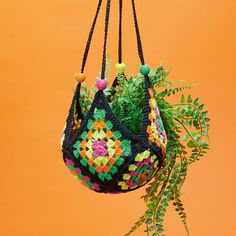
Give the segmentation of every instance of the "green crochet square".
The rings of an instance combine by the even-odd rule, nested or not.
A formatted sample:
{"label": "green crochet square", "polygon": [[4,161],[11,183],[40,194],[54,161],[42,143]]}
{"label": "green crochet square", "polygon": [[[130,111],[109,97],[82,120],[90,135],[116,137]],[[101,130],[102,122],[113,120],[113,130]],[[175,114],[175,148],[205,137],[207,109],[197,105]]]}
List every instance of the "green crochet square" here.
{"label": "green crochet square", "polygon": [[98,120],[103,120],[105,117],[106,113],[104,109],[99,109],[95,108],[94,113],[94,118]]}
{"label": "green crochet square", "polygon": [[89,130],[93,130],[93,124],[94,124],[93,120],[89,119],[88,122],[87,127]]}
{"label": "green crochet square", "polygon": [[117,140],[121,138],[122,136],[120,132],[119,131],[115,131],[114,134],[114,139]]}
{"label": "green crochet square", "polygon": [[113,124],[108,120],[104,123],[106,123],[106,130],[111,130],[113,128]]}

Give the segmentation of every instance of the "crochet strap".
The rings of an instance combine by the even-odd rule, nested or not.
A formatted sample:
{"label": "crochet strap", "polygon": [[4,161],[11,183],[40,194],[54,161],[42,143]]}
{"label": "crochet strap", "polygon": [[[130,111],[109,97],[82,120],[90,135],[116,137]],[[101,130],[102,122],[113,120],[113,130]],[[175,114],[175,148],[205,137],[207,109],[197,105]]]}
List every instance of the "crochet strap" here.
{"label": "crochet strap", "polygon": [[97,20],[99,12],[100,12],[101,4],[102,4],[102,0],[99,0],[97,7],[96,13],[90,30],[88,38],[85,49],[82,62],[81,73],[85,72],[84,71],[87,59],[90,47],[93,35]]}
{"label": "crochet strap", "polygon": [[142,43],[140,34],[138,22],[137,17],[136,9],[135,4],[135,0],[131,0],[132,2],[133,15],[134,19],[135,28],[137,41],[138,52],[140,60],[143,65],[145,64],[144,56],[142,47]]}
{"label": "crochet strap", "polygon": [[[123,9],[123,0],[119,0],[119,26],[118,43],[118,63],[121,64],[122,62],[122,25]],[[111,87],[115,88],[119,83],[118,84],[118,80],[117,75],[113,82]]]}
{"label": "crochet strap", "polygon": [[[97,21],[98,16],[101,8],[102,0],[99,0],[97,7],[95,16],[91,27],[86,45],[83,57],[81,71],[83,74],[87,60],[88,55],[95,28]],[[106,61],[106,51],[107,41],[108,29],[110,12],[110,8],[111,0],[108,0],[107,3],[106,12],[105,23],[104,40],[103,53],[102,66],[101,79],[105,79]],[[137,17],[135,2],[135,0],[131,0],[132,4],[133,15],[137,41],[137,45],[139,57],[142,64],[145,64],[144,56],[142,47],[142,43],[140,33]],[[122,20],[123,4],[123,0],[119,0],[119,30],[118,51],[118,62],[122,64]]]}
{"label": "crochet strap", "polygon": [[101,75],[101,79],[105,79],[106,63],[106,54],[107,40],[108,30],[109,22],[110,12],[110,8],[111,0],[107,0],[106,10],[105,21],[104,39],[103,51],[102,66]]}
{"label": "crochet strap", "polygon": [[121,63],[122,63],[122,18],[123,4],[123,0],[119,0],[119,33],[118,48],[118,62]]}

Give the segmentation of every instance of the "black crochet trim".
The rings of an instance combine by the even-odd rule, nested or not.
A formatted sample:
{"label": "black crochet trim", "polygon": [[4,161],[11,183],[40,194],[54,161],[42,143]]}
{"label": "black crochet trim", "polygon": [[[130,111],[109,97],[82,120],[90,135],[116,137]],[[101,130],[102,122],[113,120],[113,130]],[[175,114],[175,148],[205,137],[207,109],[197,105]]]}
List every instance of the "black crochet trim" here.
{"label": "black crochet trim", "polygon": [[[68,116],[66,122],[66,127],[64,131],[65,138],[64,139],[63,146],[63,150],[65,147],[66,149],[69,144],[70,137],[72,129],[72,125],[73,121],[74,110],[76,103],[79,99],[80,93],[80,89],[81,85],[79,82],[78,85],[76,87],[72,101],[72,103],[70,107]],[[80,105],[79,107],[79,111],[81,111]],[[77,115],[81,115],[83,113],[81,113]],[[78,106],[77,107],[78,109]]]}

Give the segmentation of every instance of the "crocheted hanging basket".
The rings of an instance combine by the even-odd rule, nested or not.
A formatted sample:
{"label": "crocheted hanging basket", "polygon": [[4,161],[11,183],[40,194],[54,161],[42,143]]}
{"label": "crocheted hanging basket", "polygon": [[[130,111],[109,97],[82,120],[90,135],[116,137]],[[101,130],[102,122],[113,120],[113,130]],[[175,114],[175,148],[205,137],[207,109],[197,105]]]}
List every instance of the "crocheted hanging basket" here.
{"label": "crocheted hanging basket", "polygon": [[[65,163],[72,173],[78,179],[87,187],[97,192],[110,193],[119,193],[131,191],[141,187],[151,180],[161,167],[165,156],[167,141],[166,134],[155,98],[154,98],[149,76],[150,68],[145,64],[136,13],[135,5],[133,0],[132,3],[135,27],[136,31],[139,56],[142,64],[140,71],[145,82],[144,95],[145,93],[145,102],[143,110],[143,120],[139,134],[134,134],[123,125],[114,114],[104,93],[107,85],[105,80],[106,60],[106,48],[110,8],[110,0],[107,0],[105,24],[105,30],[101,78],[97,81],[96,85],[98,89],[96,93],[88,114],[84,116],[81,110],[79,98],[80,96],[81,82],[85,81],[84,69],[88,54],[94,29],[96,24],[97,17],[99,13],[102,1],[100,0],[97,9],[87,43],[83,59],[81,73],[77,74],[78,83],[74,95],[65,127],[62,144],[63,158]],[[124,74],[125,65],[122,62],[121,44],[122,14],[122,3],[120,6],[119,43],[119,62],[116,67],[119,74]],[[116,86],[118,82],[116,78],[112,86]]]}

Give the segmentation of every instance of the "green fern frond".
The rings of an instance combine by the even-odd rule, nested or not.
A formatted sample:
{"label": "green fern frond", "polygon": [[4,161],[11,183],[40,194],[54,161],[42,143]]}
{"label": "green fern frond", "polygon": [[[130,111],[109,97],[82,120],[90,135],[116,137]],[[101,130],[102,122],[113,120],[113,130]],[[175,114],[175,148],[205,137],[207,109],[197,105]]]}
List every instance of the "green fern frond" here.
{"label": "green fern frond", "polygon": [[[166,157],[163,165],[151,182],[147,184],[145,195],[141,197],[146,202],[146,210],[143,216],[142,215],[125,236],[128,236],[135,232],[141,225],[146,224],[145,234],[153,236],[160,236],[164,234],[164,228],[163,224],[167,207],[172,203],[180,217],[187,234],[189,236],[189,230],[187,224],[187,216],[181,198],[181,189],[187,176],[189,165],[199,160],[205,155],[209,148],[209,138],[208,134],[210,119],[204,104],[200,103],[200,98],[193,98],[192,95],[186,96],[182,95],[179,103],[171,104],[168,100],[169,97],[188,89],[192,89],[195,85],[190,86],[186,85],[182,86],[176,86],[176,82],[168,81],[169,72],[165,71],[163,66],[159,66],[157,70],[150,73],[150,80],[154,91],[154,95],[159,107],[161,117],[164,125],[168,140]],[[142,114],[144,103],[144,80],[142,75],[136,74],[127,79],[122,75],[118,76],[119,85],[115,88],[106,89],[105,93],[110,101],[110,105],[113,111],[125,127],[135,134],[139,133],[143,118]],[[82,86],[80,97],[80,103],[83,111],[86,115],[92,103],[92,95],[86,87]],[[108,59],[106,63],[110,63]],[[96,92],[93,89],[92,93]]]}

